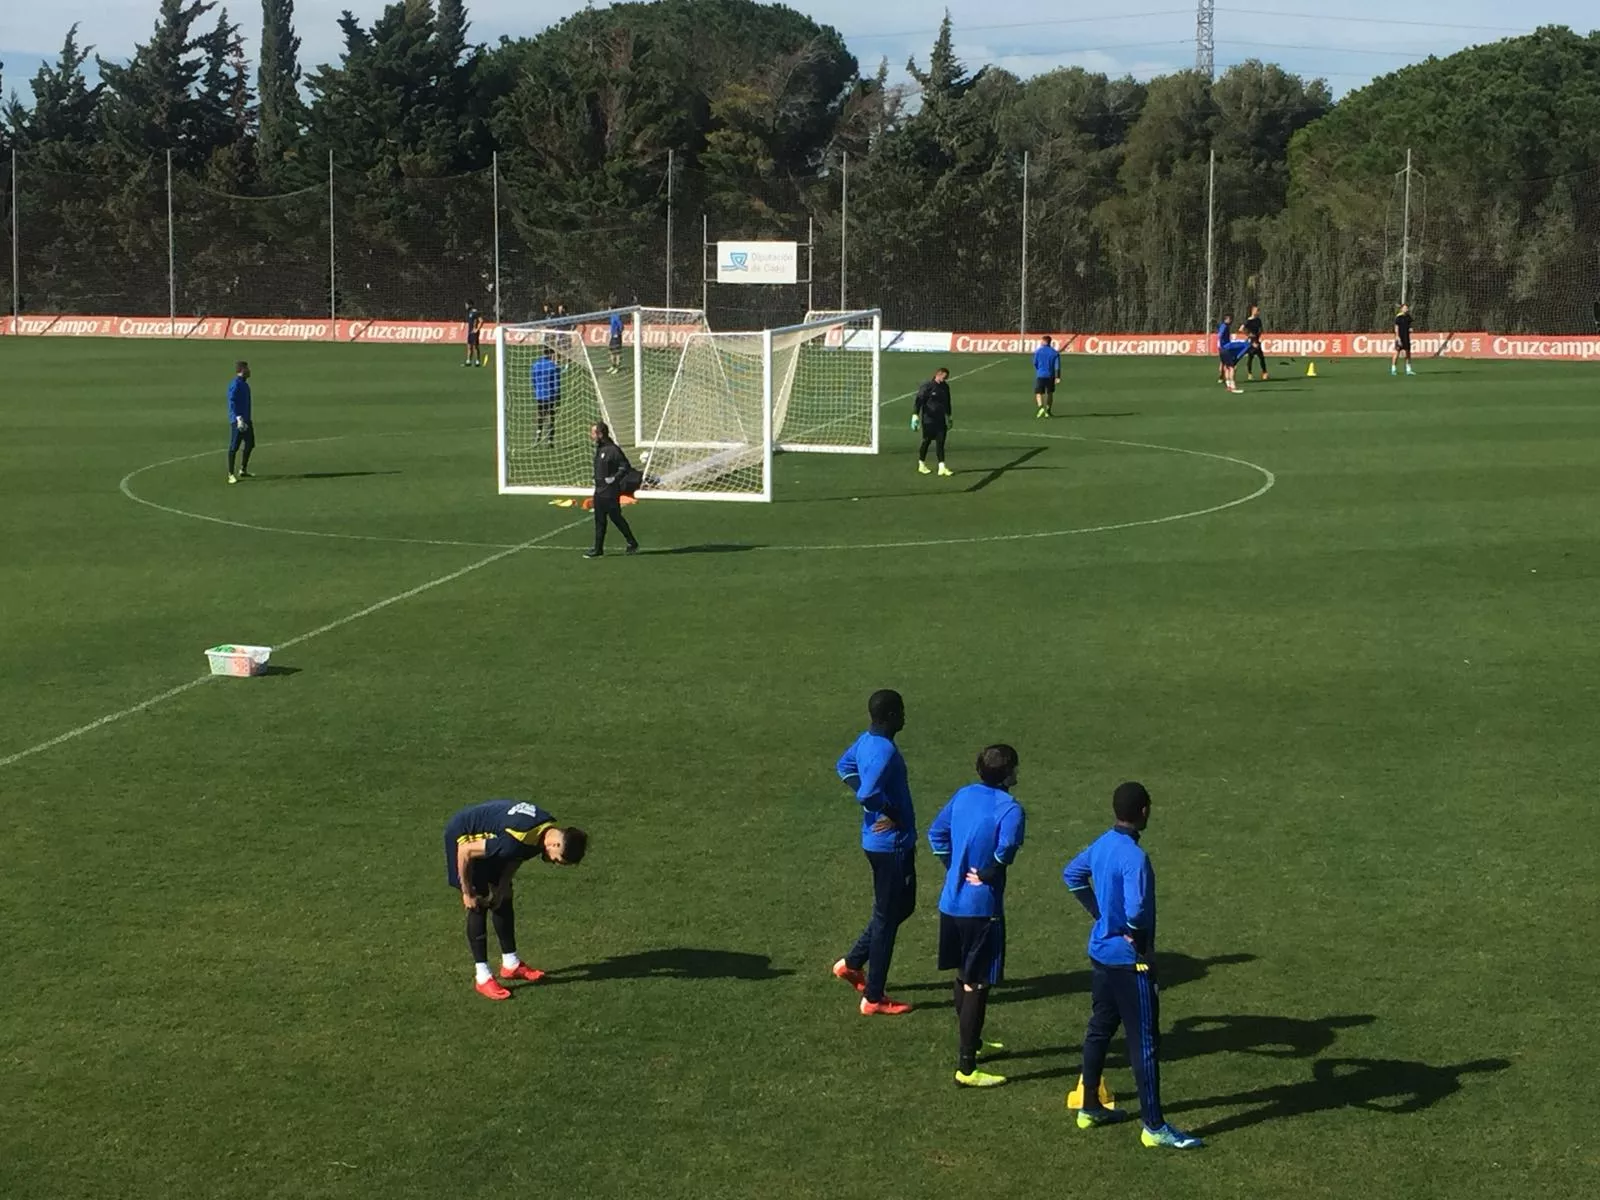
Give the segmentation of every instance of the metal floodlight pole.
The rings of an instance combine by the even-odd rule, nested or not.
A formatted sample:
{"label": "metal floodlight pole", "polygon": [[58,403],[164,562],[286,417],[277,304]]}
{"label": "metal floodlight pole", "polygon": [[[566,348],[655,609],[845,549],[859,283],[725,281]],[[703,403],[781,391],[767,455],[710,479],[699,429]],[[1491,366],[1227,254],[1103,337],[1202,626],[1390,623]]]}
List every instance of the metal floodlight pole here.
{"label": "metal floodlight pole", "polygon": [[710,245],[708,215],[702,214],[702,299],[701,308],[702,314],[706,314],[708,307],[709,273],[706,266],[706,253]]}
{"label": "metal floodlight pole", "polygon": [[1025,338],[1027,334],[1028,258],[1029,194],[1029,181],[1030,153],[1024,150],[1022,177],[1021,235],[1020,299],[1019,306],[1019,335]]}
{"label": "metal floodlight pole", "polygon": [[172,160],[172,152],[169,148],[166,152],[166,190],[168,269],[169,313],[169,337],[176,336],[175,324],[176,320],[175,247]]}
{"label": "metal floodlight pole", "polygon": [[672,304],[674,187],[675,165],[675,151],[669,148],[667,171],[667,196],[665,230],[666,245],[665,250],[666,261],[664,307],[670,309]]}
{"label": "metal floodlight pole", "polygon": [[498,154],[496,150],[492,155],[493,238],[493,309],[495,324],[499,326],[501,319],[501,265]]}
{"label": "metal floodlight pole", "polygon": [[1404,171],[1404,192],[1402,234],[1402,251],[1400,293],[1399,302],[1403,305],[1407,303],[1409,276],[1408,270],[1409,260],[1409,214],[1411,197],[1412,151],[1408,146]]}

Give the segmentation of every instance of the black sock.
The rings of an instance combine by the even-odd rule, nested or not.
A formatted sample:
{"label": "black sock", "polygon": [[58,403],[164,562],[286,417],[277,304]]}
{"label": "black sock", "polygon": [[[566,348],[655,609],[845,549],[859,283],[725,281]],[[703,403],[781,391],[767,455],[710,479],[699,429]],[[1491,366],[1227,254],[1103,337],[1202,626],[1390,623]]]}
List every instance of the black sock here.
{"label": "black sock", "polygon": [[466,918],[467,941],[475,964],[487,962],[487,916],[482,908],[475,908],[467,911]]}
{"label": "black sock", "polygon": [[513,903],[508,897],[490,913],[497,939],[503,954],[514,954],[516,950]]}

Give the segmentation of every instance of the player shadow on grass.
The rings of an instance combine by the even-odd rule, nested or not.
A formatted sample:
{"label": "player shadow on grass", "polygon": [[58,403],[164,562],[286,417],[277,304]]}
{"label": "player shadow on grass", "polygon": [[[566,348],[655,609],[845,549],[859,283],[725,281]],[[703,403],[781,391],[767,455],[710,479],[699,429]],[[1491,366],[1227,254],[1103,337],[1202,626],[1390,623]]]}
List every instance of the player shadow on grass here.
{"label": "player shadow on grass", "polygon": [[[1162,1033],[1160,1055],[1163,1062],[1221,1054],[1239,1054],[1286,1059],[1311,1059],[1333,1047],[1340,1030],[1367,1025],[1378,1019],[1373,1014],[1352,1014],[1309,1019],[1256,1014],[1190,1016],[1179,1020]],[[1047,1069],[1009,1076],[1013,1081],[1073,1078],[1080,1072],[1081,1042],[1032,1050],[1019,1050],[1008,1055],[1009,1060],[1061,1057],[1063,1062]],[[1126,1068],[1128,1064],[1125,1054],[1108,1057],[1108,1068]]]}
{"label": "player shadow on grass", "polygon": [[1403,1116],[1432,1107],[1462,1089],[1465,1075],[1503,1071],[1511,1066],[1510,1060],[1495,1058],[1442,1066],[1407,1060],[1359,1058],[1324,1058],[1314,1062],[1310,1079],[1200,1100],[1164,1104],[1168,1113],[1248,1106],[1248,1110],[1197,1127],[1196,1132],[1206,1136],[1233,1131],[1273,1120],[1350,1108]]}
{"label": "player shadow on grass", "polygon": [[768,980],[794,975],[794,970],[773,968],[770,957],[761,954],[714,949],[676,947],[656,949],[611,957],[600,962],[569,966],[547,972],[545,983],[605,982],[613,980],[657,978]]}
{"label": "player shadow on grass", "polygon": [[728,553],[757,550],[764,548],[761,544],[713,543],[704,543],[670,547],[645,549],[640,551],[640,555],[680,555]]}
{"label": "player shadow on grass", "polygon": [[[1007,978],[994,989],[993,1002],[997,1007],[1052,998],[1075,993],[1088,997],[1092,973],[1085,969],[1017,979]],[[1224,954],[1203,958],[1182,953],[1158,952],[1156,956],[1157,977],[1163,991],[1205,978],[1214,967],[1249,963],[1256,960],[1256,955],[1245,953]],[[947,981],[896,985],[895,991],[939,991],[949,994],[951,984]],[[920,1002],[918,1008],[950,1006],[951,1000]]]}

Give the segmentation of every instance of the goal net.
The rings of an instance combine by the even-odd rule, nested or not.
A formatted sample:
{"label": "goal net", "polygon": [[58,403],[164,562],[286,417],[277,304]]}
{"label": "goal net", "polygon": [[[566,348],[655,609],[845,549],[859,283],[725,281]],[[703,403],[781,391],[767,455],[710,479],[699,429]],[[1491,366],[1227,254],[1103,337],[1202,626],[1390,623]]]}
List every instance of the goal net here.
{"label": "goal net", "polygon": [[876,454],[879,446],[879,402],[882,317],[878,310],[843,311],[815,310],[808,312],[801,328],[809,334],[796,342],[784,365],[775,394],[774,430],[779,450]]}
{"label": "goal net", "polygon": [[[589,495],[593,489],[591,425],[604,421],[624,448],[637,437],[641,395],[673,375],[685,337],[707,327],[701,311],[630,306],[527,323],[500,325],[496,330],[498,488],[502,493]],[[620,344],[613,345],[613,318],[620,324]]]}
{"label": "goal net", "polygon": [[[757,332],[711,332],[700,311],[635,307],[498,329],[500,491],[578,495],[592,490],[590,424],[606,421],[645,479],[639,495],[675,499],[771,500],[773,450],[876,453],[882,316],[876,311],[811,313],[802,324]],[[620,353],[610,348],[613,316],[623,325]]]}

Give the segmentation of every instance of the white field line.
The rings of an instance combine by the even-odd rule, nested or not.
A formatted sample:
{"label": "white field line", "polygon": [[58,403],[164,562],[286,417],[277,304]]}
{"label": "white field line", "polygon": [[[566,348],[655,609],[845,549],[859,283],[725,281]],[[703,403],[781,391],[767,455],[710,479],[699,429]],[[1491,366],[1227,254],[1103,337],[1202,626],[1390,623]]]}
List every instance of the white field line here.
{"label": "white field line", "polygon": [[[507,547],[447,574],[440,576],[305,633],[278,643],[275,648],[288,648],[322,635],[465,576],[587,522],[587,518],[563,525],[518,545]],[[0,768],[6,767],[167,701],[217,677],[207,673],[119,711],[108,714],[28,748],[0,758]]]}

